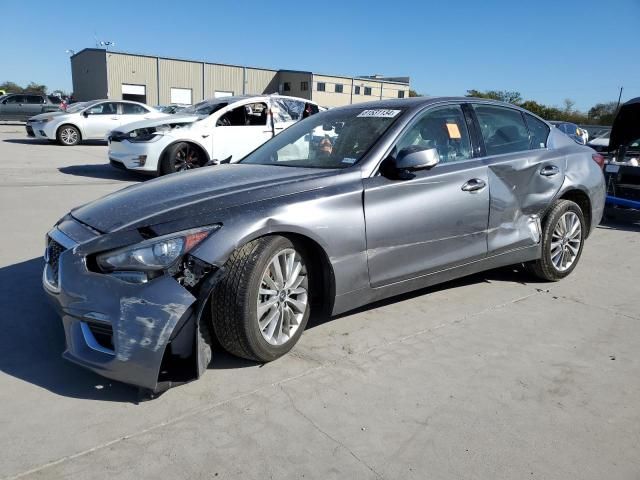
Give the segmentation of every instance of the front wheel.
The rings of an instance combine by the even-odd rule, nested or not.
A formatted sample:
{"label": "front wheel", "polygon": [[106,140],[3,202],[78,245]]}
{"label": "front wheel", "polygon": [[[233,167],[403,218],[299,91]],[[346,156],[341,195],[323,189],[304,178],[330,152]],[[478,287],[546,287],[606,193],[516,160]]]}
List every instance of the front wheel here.
{"label": "front wheel", "polygon": [[72,125],[64,125],[58,129],[57,134],[57,141],[60,145],[67,146],[73,146],[78,144],[81,139],[81,135],[78,129]]}
{"label": "front wheel", "polygon": [[272,361],[287,353],[300,338],[310,315],[310,284],[306,256],[303,250],[287,238],[280,236],[268,236],[249,242],[234,253],[225,265],[225,276],[214,292],[212,298],[212,314],[214,330],[218,340],[225,350],[237,356],[261,362]]}
{"label": "front wheel", "polygon": [[179,142],[169,147],[161,162],[160,171],[161,175],[165,175],[171,173],[189,170],[201,167],[206,164],[206,159],[201,150],[192,144],[184,142]]}
{"label": "front wheel", "polygon": [[586,234],[584,215],[578,204],[568,200],[559,200],[554,205],[545,219],[542,238],[542,258],[528,264],[529,270],[539,278],[549,281],[557,281],[569,275],[577,265],[581,255]]}

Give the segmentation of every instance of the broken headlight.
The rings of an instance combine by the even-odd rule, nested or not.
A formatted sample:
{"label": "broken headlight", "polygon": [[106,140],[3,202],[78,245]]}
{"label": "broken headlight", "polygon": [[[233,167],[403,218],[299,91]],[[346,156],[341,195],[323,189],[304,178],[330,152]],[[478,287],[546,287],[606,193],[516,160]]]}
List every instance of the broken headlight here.
{"label": "broken headlight", "polygon": [[158,140],[163,134],[171,129],[169,125],[160,125],[156,127],[144,128],[136,129],[129,132],[126,138],[131,142],[137,143],[144,142],[150,142]]}
{"label": "broken headlight", "polygon": [[102,272],[127,271],[157,271],[167,269],[219,227],[219,225],[193,229],[150,239],[134,245],[110,251],[100,254],[96,257],[96,261]]}

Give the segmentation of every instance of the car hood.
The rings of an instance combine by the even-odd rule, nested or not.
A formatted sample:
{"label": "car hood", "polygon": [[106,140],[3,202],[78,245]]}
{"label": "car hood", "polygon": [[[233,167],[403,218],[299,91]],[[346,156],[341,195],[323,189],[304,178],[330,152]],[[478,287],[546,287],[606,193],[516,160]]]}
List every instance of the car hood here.
{"label": "car hood", "polygon": [[209,214],[213,211],[226,209],[277,197],[325,187],[335,181],[335,170],[241,164],[230,164],[203,168],[187,172],[173,174],[134,185],[72,210],[71,215],[81,222],[103,233],[139,228]]}
{"label": "car hood", "polygon": [[629,101],[622,105],[613,123],[609,144],[609,150],[616,149],[622,145],[626,146],[633,141],[640,138],[640,96]]}
{"label": "car hood", "polygon": [[193,123],[201,118],[197,115],[184,114],[186,115],[176,114],[170,115],[159,113],[160,117],[128,123],[127,124],[117,128],[115,130],[120,132],[127,133],[137,129],[154,127],[162,125],[173,125]]}
{"label": "car hood", "polygon": [[38,121],[43,120],[48,118],[57,117],[68,116],[73,115],[63,111],[53,111],[55,112],[51,112],[39,114],[29,118],[29,121]]}

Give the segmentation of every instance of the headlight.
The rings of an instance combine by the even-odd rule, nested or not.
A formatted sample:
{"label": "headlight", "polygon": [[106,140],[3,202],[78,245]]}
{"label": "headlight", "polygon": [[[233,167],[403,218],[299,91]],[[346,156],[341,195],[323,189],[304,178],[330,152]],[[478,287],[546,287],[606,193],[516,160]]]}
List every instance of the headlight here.
{"label": "headlight", "polygon": [[150,239],[135,245],[99,254],[96,259],[98,265],[103,272],[123,271],[152,271],[163,270],[169,267],[208,236],[212,232],[218,229],[218,225],[193,229]]}
{"label": "headlight", "polygon": [[131,131],[127,136],[128,141],[135,143],[157,141],[163,134],[171,129],[169,125],[161,125],[156,127],[142,128]]}

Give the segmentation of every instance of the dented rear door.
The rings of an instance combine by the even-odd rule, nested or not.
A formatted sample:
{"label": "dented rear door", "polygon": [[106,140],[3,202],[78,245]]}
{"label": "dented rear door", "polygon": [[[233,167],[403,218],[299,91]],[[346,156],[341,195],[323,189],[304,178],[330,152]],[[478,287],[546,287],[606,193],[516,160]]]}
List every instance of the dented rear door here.
{"label": "dented rear door", "polygon": [[540,220],[553,199],[563,184],[566,165],[565,157],[554,150],[547,148],[548,126],[538,119],[519,110],[501,106],[477,104],[473,106],[483,139],[490,191],[490,204],[487,241],[489,255],[538,244],[540,237]]}

